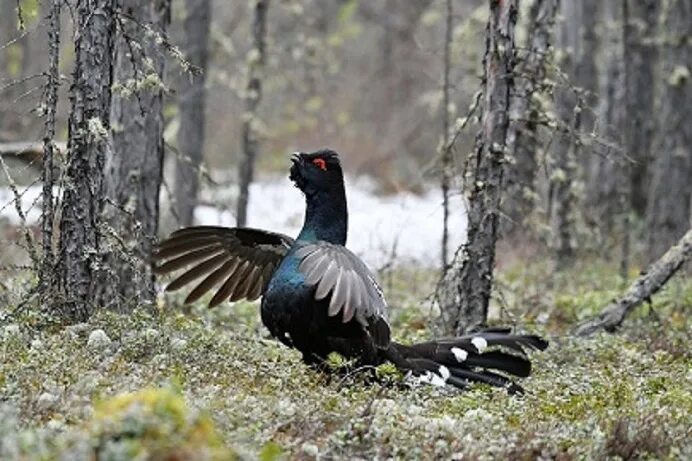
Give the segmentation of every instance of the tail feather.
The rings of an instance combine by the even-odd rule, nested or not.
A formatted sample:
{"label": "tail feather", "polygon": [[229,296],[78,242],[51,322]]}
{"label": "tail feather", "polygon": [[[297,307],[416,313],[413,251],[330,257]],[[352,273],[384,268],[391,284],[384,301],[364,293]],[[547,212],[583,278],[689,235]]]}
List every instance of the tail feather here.
{"label": "tail feather", "polygon": [[[436,385],[441,381],[463,389],[473,382],[483,383],[505,388],[511,393],[523,392],[523,389],[508,377],[489,370],[496,370],[522,378],[530,375],[531,363],[527,357],[525,349],[533,349],[544,350],[548,345],[547,341],[535,335],[513,335],[503,329],[493,329],[455,338],[446,338],[407,346],[393,342],[389,358],[400,368],[421,376]],[[486,351],[490,346],[494,349]],[[429,376],[432,372],[436,376]]]}
{"label": "tail feather", "polygon": [[[477,355],[471,353],[466,361],[467,366],[487,368],[490,368],[506,372],[518,377],[529,377],[531,370],[531,362],[524,357],[510,354],[500,351],[492,351]],[[454,364],[451,360],[457,361],[453,356],[449,363]]]}
{"label": "tail feather", "polygon": [[485,370],[483,371],[475,371],[457,368],[451,368],[450,371],[452,375],[458,378],[466,379],[470,382],[477,382],[491,385],[497,387],[502,387],[506,388],[508,392],[512,394],[524,392],[523,388],[508,378],[502,375]]}
{"label": "tail feather", "polygon": [[514,335],[496,331],[486,331],[476,333],[459,337],[447,338],[443,338],[432,341],[417,344],[416,348],[438,348],[447,346],[460,348],[470,351],[474,351],[483,352],[487,347],[498,346],[510,348],[524,355],[524,348],[543,350],[547,348],[548,342],[535,335]]}

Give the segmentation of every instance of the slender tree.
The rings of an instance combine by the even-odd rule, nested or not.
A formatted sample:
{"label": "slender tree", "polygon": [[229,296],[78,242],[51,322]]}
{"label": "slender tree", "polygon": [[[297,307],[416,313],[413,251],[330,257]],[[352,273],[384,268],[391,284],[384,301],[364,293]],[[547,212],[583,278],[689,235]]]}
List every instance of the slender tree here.
{"label": "slender tree", "polygon": [[[578,0],[581,6],[580,15],[581,19],[580,23],[579,32],[580,48],[581,52],[578,58],[578,66],[576,78],[579,86],[584,92],[584,101],[588,108],[595,108],[598,98],[597,98],[599,86],[598,80],[599,76],[599,72],[597,64],[597,59],[601,46],[601,38],[598,32],[598,25],[601,19],[602,4],[602,0]],[[591,111],[585,111],[582,121],[584,129],[589,130],[593,128],[594,118]]]}
{"label": "slender tree", "polygon": [[177,160],[175,183],[175,208],[181,225],[188,226],[192,224],[194,211],[197,201],[201,165],[203,157],[205,137],[206,79],[208,71],[209,40],[211,5],[211,0],[185,0],[184,41],[183,50],[187,60],[193,67],[192,72],[182,75],[179,84],[179,107],[180,121],[177,139],[179,154]]}
{"label": "slender tree", "polygon": [[517,14],[517,3],[513,0],[489,0],[490,13],[486,29],[486,47],[484,57],[483,95],[481,129],[477,136],[475,152],[472,159],[473,174],[469,200],[467,241],[457,252],[453,261],[439,285],[437,295],[446,329],[459,333],[474,329],[486,322],[491,292],[500,202],[502,192],[506,157],[510,102],[514,85],[515,48],[514,41],[514,30]]}
{"label": "slender tree", "polygon": [[159,213],[159,191],[161,183],[164,151],[163,134],[163,81],[165,57],[152,35],[164,36],[170,17],[170,0],[143,1],[139,0],[119,0],[120,26],[115,46],[114,75],[114,89],[111,116],[113,147],[108,153],[106,167],[105,186],[108,203],[104,212],[115,238],[111,243],[106,265],[109,275],[100,285],[102,305],[123,310],[152,300],[155,293],[149,258],[158,227]]}
{"label": "slender tree", "polygon": [[449,231],[448,227],[449,215],[449,204],[450,182],[452,178],[452,153],[449,141],[450,133],[450,84],[449,80],[450,74],[450,53],[452,41],[453,13],[452,0],[446,0],[446,17],[444,47],[443,78],[443,82],[442,135],[442,175],[441,186],[443,198],[443,225],[442,246],[441,250],[442,258],[442,266],[445,270],[448,265],[448,249]]}
{"label": "slender tree", "polygon": [[[550,188],[552,192],[552,225],[554,240],[556,269],[561,270],[566,269],[573,261],[575,252],[574,235],[576,199],[574,183],[577,173],[577,160],[580,149],[580,142],[574,138],[574,133],[578,133],[581,128],[581,116],[583,105],[578,96],[570,113],[565,111],[568,106],[563,102],[565,112],[561,113],[566,126],[566,132],[559,135],[562,139],[563,148],[556,150],[553,167],[550,178]],[[563,95],[560,99],[574,100],[571,98]]]}
{"label": "slender tree", "polygon": [[558,7],[558,0],[537,0],[531,5],[526,23],[528,33],[525,57],[518,63],[516,91],[515,96],[512,100],[512,122],[509,128],[507,139],[508,148],[511,153],[512,167],[508,170],[507,193],[503,203],[503,214],[507,217],[502,228],[511,238],[515,238],[523,226],[526,218],[534,208],[537,195],[535,187],[536,173],[538,169],[537,153],[540,147],[538,136],[538,125],[548,108],[543,107],[541,93],[546,93],[545,84],[548,63],[552,58],[552,46],[556,15]]}
{"label": "slender tree", "polygon": [[258,110],[262,94],[262,74],[265,61],[265,47],[267,23],[267,15],[269,0],[255,0],[254,10],[252,47],[247,57],[248,73],[248,80],[245,95],[245,113],[243,118],[242,137],[242,149],[243,155],[239,170],[239,192],[236,218],[238,227],[245,226],[247,221],[247,210],[249,199],[249,188],[254,178],[254,168],[259,149],[259,143],[257,127],[258,119]]}
{"label": "slender tree", "polygon": [[368,108],[368,115],[372,121],[373,135],[381,139],[381,149],[398,162],[395,166],[404,168],[404,161],[408,156],[417,152],[429,152],[430,139],[421,135],[420,116],[406,109],[420,96],[416,83],[424,74],[426,64],[416,52],[419,48],[416,38],[416,32],[425,14],[433,4],[433,0],[419,0],[402,2],[398,0],[386,0],[382,2],[358,2],[360,14],[378,28],[383,27],[376,77],[369,82],[367,94],[372,98]]}
{"label": "slender tree", "polygon": [[557,37],[562,58],[558,64],[565,77],[566,82],[561,82],[556,92],[555,102],[559,123],[562,127],[557,136],[552,155],[552,166],[550,175],[551,207],[551,218],[556,267],[563,270],[572,262],[574,255],[574,217],[576,201],[574,186],[576,175],[580,144],[577,135],[580,129],[582,104],[580,100],[579,90],[575,88],[571,80],[578,74],[581,41],[579,31],[579,4],[575,2],[562,2],[561,6],[564,19]]}
{"label": "slender tree", "polygon": [[[11,75],[10,71],[8,58],[10,49],[9,43],[13,38],[17,31],[17,27],[16,0],[0,0],[0,10],[4,12],[0,16],[0,75],[9,77]],[[9,107],[5,106],[5,101],[12,101],[12,96],[11,88],[6,88],[0,93],[3,97],[2,105],[0,105],[0,140],[6,137],[9,133],[10,115]]]}
{"label": "slender tree", "polygon": [[[623,283],[627,282],[630,262],[631,232],[630,225],[633,167],[629,161],[620,161],[623,170],[619,176],[619,187],[620,237],[620,275]],[[630,14],[630,5],[628,0],[623,0],[621,13],[623,18],[622,35],[622,46],[623,74],[622,79],[623,87],[623,101],[625,108],[621,121],[623,129],[623,145],[627,148],[631,134],[627,128],[627,121],[631,115],[627,113],[628,103],[632,97],[630,93],[633,75],[628,71],[628,60],[631,59],[630,52],[631,50],[627,43],[631,41]]]}
{"label": "slender tree", "polygon": [[603,9],[605,64],[600,92],[599,123],[602,127],[598,134],[603,137],[609,147],[594,159],[588,198],[595,222],[600,230],[607,235],[611,235],[615,231],[618,218],[622,216],[622,200],[624,179],[628,176],[624,170],[630,167],[624,163],[626,158],[622,151],[623,141],[624,100],[625,88],[623,79],[622,12],[622,2],[604,2]]}
{"label": "slender tree", "polygon": [[53,275],[53,268],[55,263],[53,243],[54,205],[53,188],[55,184],[54,172],[55,168],[54,160],[55,148],[56,116],[58,100],[60,39],[61,26],[60,22],[61,14],[62,0],[53,0],[51,4],[48,26],[49,66],[46,74],[47,80],[44,92],[45,122],[42,157],[42,220],[41,224],[42,236],[42,264],[40,277],[44,296],[49,297],[48,289],[53,285],[49,280]]}
{"label": "slender tree", "polygon": [[656,84],[656,66],[658,55],[656,43],[658,17],[660,12],[661,0],[624,0],[624,5],[627,9],[627,15],[624,26],[624,37],[625,57],[624,61],[625,83],[625,95],[624,146],[626,152],[633,162],[631,170],[631,206],[639,216],[643,216],[646,209],[650,164],[652,160],[651,148],[655,130],[655,117],[654,96]]}
{"label": "slender tree", "polygon": [[[599,98],[599,80],[600,72],[597,61],[602,45],[602,32],[603,25],[601,16],[604,2],[600,0],[579,0],[576,4],[579,9],[580,17],[579,27],[580,55],[575,57],[577,64],[573,78],[577,87],[581,90],[584,109],[580,115],[581,132],[590,133],[595,130],[597,122],[597,110]],[[594,150],[595,146],[590,143],[584,143],[580,148],[580,154],[576,161],[580,168],[580,177],[584,180],[588,180],[595,159]]]}
{"label": "slender tree", "polygon": [[73,8],[76,22],[74,35],[75,65],[71,90],[71,108],[68,125],[68,152],[69,158],[65,173],[65,189],[61,206],[59,259],[55,274],[56,292],[63,297],[56,308],[61,316],[68,321],[82,321],[88,319],[95,309],[98,276],[102,259],[101,213],[103,202],[103,169],[107,152],[110,145],[110,122],[113,51],[115,31],[115,0],[79,0]]}
{"label": "slender tree", "polygon": [[689,41],[692,36],[692,4],[686,0],[671,0],[664,3],[662,29],[664,33],[661,53],[662,69],[660,76],[661,88],[659,98],[661,107],[658,111],[659,127],[654,150],[656,157],[654,162],[647,214],[647,250],[649,260],[653,261],[659,256],[674,242],[684,234],[690,223],[692,191],[692,116],[692,53]]}

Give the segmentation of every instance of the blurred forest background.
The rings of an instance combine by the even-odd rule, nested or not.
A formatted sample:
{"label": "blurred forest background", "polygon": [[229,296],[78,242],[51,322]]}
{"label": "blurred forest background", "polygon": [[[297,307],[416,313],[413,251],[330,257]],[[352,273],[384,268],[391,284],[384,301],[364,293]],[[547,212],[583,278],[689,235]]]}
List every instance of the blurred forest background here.
{"label": "blurred forest background", "polygon": [[[420,192],[424,185],[452,179],[451,194],[461,193],[474,145],[478,113],[469,113],[482,84],[479,63],[483,56],[487,6],[482,0],[455,1],[450,15],[445,1],[275,1],[268,7],[260,37],[252,38],[257,19],[252,2],[181,1],[151,3],[150,8],[124,2],[116,33],[133,36],[118,45],[136,48],[124,53],[141,69],[113,76],[114,104],[131,100],[137,91],[162,90],[161,119],[168,169],[164,179],[164,215],[174,211],[179,224],[190,224],[197,183],[232,186],[249,151],[259,173],[284,173],[288,152],[327,146],[345,154],[345,167],[351,174],[372,176],[383,195],[404,190]],[[516,32],[518,68],[514,109],[512,150],[502,213],[503,237],[520,238],[522,245],[544,242],[569,259],[572,253],[590,252],[610,258],[648,262],[661,255],[689,227],[692,163],[690,159],[689,4],[677,1],[604,2],[581,0],[572,2],[522,2]],[[0,136],[6,160],[12,153],[38,167],[40,161],[18,143],[39,141],[44,137],[42,91],[50,47],[47,37],[52,2],[3,0],[0,32],[2,83],[0,98]],[[67,141],[70,79],[75,57],[72,41],[74,9],[68,1],[63,8],[58,70],[60,75],[56,120],[56,142]],[[263,42],[260,98],[254,107],[249,82],[254,72],[258,40]],[[11,174],[32,180],[32,172],[9,163]],[[156,44],[143,45],[137,40],[165,32]],[[244,142],[244,123],[251,131],[249,142]],[[443,148],[450,135],[455,138],[449,149]]]}
{"label": "blurred forest background", "polygon": [[[375,268],[393,302],[406,308],[393,314],[405,337],[418,337],[420,325],[457,334],[494,320],[531,325],[550,333],[614,331],[637,305],[646,304],[682,268],[681,284],[661,295],[663,311],[648,312],[649,327],[632,332],[631,343],[606,343],[599,360],[618,361],[611,348],[670,354],[656,370],[673,394],[630,412],[637,417],[661,405],[684,409],[675,386],[688,381],[689,350],[681,350],[679,332],[689,328],[689,261],[692,253],[692,3],[688,0],[150,0],[0,0],[0,286],[1,320],[16,329],[3,335],[10,352],[32,348],[30,336],[48,334],[41,327],[93,321],[94,328],[119,336],[126,325],[148,331],[151,324],[177,338],[198,331],[181,320],[138,321],[140,310],[156,313],[165,304],[148,261],[155,241],[175,229],[194,224],[251,225],[289,233],[298,230],[302,215],[284,215],[285,209],[303,210],[299,194],[292,195],[286,177],[289,153],[329,147],[342,154],[352,215],[350,247]],[[566,446],[581,456],[655,454],[685,438],[677,413],[616,421],[604,409],[595,422],[606,434],[602,445],[579,444],[573,431]],[[545,432],[558,441],[553,418],[576,418],[598,402],[548,410],[514,443],[531,445]],[[37,385],[25,392],[0,375],[3,395],[22,401],[22,419],[46,421],[37,395],[64,395]],[[604,399],[612,393],[633,406],[642,384],[632,376],[625,394],[608,387],[613,378],[596,373],[567,373],[566,388],[582,379],[597,379]],[[213,315],[202,320],[258,342],[256,307],[226,323]],[[567,366],[587,367],[588,345],[565,352]],[[362,453],[367,457],[387,437],[367,431]],[[256,342],[239,360],[265,360],[265,343]],[[371,422],[369,393],[353,397],[365,409],[353,418]],[[309,435],[298,432],[288,450],[295,455],[320,429]],[[149,378],[107,388],[133,390],[164,377]],[[525,456],[561,451],[550,439]],[[232,433],[248,422],[227,421],[216,414],[215,421]],[[183,354],[147,336],[161,354]],[[89,326],[54,346],[68,348]],[[438,310],[420,310],[420,299],[427,295]],[[133,353],[134,360],[155,368],[148,354]],[[392,229],[414,236],[399,246]],[[385,247],[378,259],[364,241]],[[180,356],[179,376],[193,374]],[[109,323],[113,312],[137,315]],[[553,401],[560,391],[552,389],[538,394]],[[328,453],[345,455],[331,438]],[[551,385],[550,375],[541,377],[536,388]],[[262,441],[277,434],[262,425]],[[374,218],[391,212],[388,227]],[[652,364],[622,362],[640,371]],[[654,341],[658,324],[669,335]],[[15,370],[16,375],[34,383],[38,378]],[[626,439],[629,423],[636,427],[634,438]],[[93,366],[87,350],[80,366]],[[674,428],[659,436],[652,426]],[[408,211],[407,222],[392,219]],[[497,416],[516,408],[491,410]],[[329,411],[326,399],[316,411]]]}

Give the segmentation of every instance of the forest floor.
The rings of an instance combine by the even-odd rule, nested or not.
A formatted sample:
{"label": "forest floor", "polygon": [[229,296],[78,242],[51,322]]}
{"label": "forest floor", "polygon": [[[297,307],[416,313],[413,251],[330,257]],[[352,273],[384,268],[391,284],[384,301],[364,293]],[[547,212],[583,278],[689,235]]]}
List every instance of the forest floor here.
{"label": "forest floor", "polygon": [[[533,353],[534,375],[522,382],[527,391],[523,397],[510,396],[503,390],[477,386],[467,393],[439,387],[406,385],[389,367],[379,367],[380,382],[368,382],[368,374],[331,375],[315,371],[301,364],[299,355],[269,338],[259,322],[257,305],[244,303],[208,310],[201,304],[181,312],[181,297],[169,296],[158,304],[157,313],[125,315],[101,313],[87,323],[65,327],[45,325],[45,318],[27,309],[10,316],[16,306],[1,301],[0,360],[0,459],[128,460],[133,459],[317,459],[375,458],[428,459],[587,459],[621,458],[692,459],[692,353],[688,343],[691,329],[692,282],[680,275],[653,299],[653,307],[640,307],[617,334],[600,334],[588,339],[570,337],[569,330],[579,320],[593,314],[616,294],[621,284],[611,267],[582,265],[563,275],[555,275],[546,263],[506,267],[498,276],[496,323],[516,324],[518,330],[542,332],[552,341],[546,352]],[[429,337],[432,313],[421,294],[432,291],[434,273],[408,269],[383,276],[389,296],[396,340],[410,341]],[[411,295],[411,285],[417,285],[416,296]]]}

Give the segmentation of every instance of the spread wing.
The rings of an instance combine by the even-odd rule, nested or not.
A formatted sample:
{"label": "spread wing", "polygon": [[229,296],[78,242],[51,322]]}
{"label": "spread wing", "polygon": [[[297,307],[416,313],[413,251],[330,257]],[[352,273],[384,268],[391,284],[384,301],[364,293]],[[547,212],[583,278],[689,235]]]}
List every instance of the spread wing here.
{"label": "spread wing", "polygon": [[299,269],[303,274],[307,285],[316,286],[315,298],[319,300],[325,298],[331,293],[328,310],[328,316],[335,316],[341,312],[344,324],[354,318],[368,329],[377,346],[386,347],[390,341],[390,330],[387,320],[387,305],[381,289],[377,283],[374,276],[360,258],[343,246],[320,241],[314,243],[302,244],[294,254],[300,260]]}
{"label": "spread wing", "polygon": [[198,279],[204,277],[188,295],[185,302],[194,302],[218,285],[219,287],[208,305],[213,307],[226,300],[235,301],[241,299],[255,300],[262,295],[268,282],[277,266],[293,244],[294,239],[281,234],[249,228],[229,228],[213,226],[198,226],[181,229],[171,234],[169,238],[159,243],[154,251],[155,272],[161,274],[188,268],[166,287],[166,291],[174,291]]}

